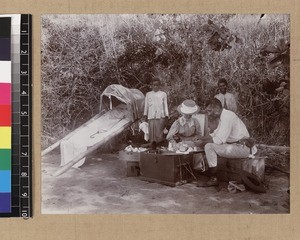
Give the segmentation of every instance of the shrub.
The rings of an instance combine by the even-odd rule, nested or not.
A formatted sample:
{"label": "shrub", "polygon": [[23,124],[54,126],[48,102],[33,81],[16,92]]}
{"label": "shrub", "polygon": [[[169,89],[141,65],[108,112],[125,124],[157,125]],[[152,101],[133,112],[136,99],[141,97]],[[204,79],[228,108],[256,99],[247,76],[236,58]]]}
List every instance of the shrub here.
{"label": "shrub", "polygon": [[142,14],[140,15],[44,15],[42,21],[42,118],[43,122],[42,143],[44,147],[59,139],[86,121],[98,112],[100,94],[108,84],[117,83],[132,88],[137,88],[146,93],[149,89],[150,80],[154,76],[161,77],[163,84],[163,90],[167,92],[171,112],[176,112],[177,105],[187,98],[195,99],[202,108],[206,101],[216,94],[217,81],[221,76],[228,79],[230,91],[236,95],[238,100],[238,113],[245,122],[251,133],[258,141],[270,144],[289,145],[289,83],[282,90],[277,89],[282,81],[289,82],[289,63],[281,60],[270,66],[270,61],[276,57],[275,53],[262,54],[267,49],[277,46],[280,41],[288,46],[289,38],[289,15],[267,15],[266,19],[258,23],[259,15],[188,15],[172,14],[168,15]]}

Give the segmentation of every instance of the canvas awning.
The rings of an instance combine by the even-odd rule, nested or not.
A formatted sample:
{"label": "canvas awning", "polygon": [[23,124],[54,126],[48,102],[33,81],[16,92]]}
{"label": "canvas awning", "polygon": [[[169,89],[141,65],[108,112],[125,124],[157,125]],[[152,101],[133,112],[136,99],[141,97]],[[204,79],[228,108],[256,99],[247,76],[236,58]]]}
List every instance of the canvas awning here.
{"label": "canvas awning", "polygon": [[144,95],[140,90],[136,89],[130,89],[118,84],[113,84],[111,85],[110,85],[105,89],[101,95],[100,100],[100,113],[103,109],[107,108],[111,109],[114,107],[113,102],[113,97],[114,97],[120,101],[125,103],[127,106],[132,118],[131,121],[134,121],[139,118],[143,115],[144,107],[144,100],[145,96]]}

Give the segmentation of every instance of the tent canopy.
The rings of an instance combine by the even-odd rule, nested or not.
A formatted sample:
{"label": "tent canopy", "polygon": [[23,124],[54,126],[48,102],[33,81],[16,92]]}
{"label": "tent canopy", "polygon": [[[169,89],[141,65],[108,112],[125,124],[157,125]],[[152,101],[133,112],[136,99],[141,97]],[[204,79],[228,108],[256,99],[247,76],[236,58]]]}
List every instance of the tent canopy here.
{"label": "tent canopy", "polygon": [[114,84],[110,85],[105,89],[101,95],[100,100],[100,112],[104,109],[108,107],[111,109],[116,106],[116,102],[120,101],[126,104],[131,114],[132,118],[131,120],[134,121],[139,118],[143,115],[144,107],[144,101],[145,97],[143,93],[137,89],[130,89],[118,84]]}

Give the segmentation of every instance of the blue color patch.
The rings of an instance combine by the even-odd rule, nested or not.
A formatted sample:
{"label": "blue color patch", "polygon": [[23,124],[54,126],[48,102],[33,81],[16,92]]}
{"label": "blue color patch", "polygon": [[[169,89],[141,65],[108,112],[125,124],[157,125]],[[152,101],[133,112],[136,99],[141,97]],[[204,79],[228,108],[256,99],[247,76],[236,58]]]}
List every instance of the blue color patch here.
{"label": "blue color patch", "polygon": [[0,193],[0,213],[10,213],[11,211],[11,193]]}
{"label": "blue color patch", "polygon": [[1,170],[0,173],[0,193],[10,193],[11,191],[11,171],[9,170]]}
{"label": "blue color patch", "polygon": [[0,60],[3,61],[10,61],[11,59],[11,39],[9,38],[0,38]]}

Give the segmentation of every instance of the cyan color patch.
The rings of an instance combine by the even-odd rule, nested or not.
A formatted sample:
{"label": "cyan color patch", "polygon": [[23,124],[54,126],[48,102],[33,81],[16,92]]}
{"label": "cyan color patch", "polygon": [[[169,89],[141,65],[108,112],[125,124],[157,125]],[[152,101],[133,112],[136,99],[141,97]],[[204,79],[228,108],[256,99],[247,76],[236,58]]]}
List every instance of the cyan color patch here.
{"label": "cyan color patch", "polygon": [[1,170],[0,173],[0,193],[10,193],[11,191],[11,171],[9,170]]}

